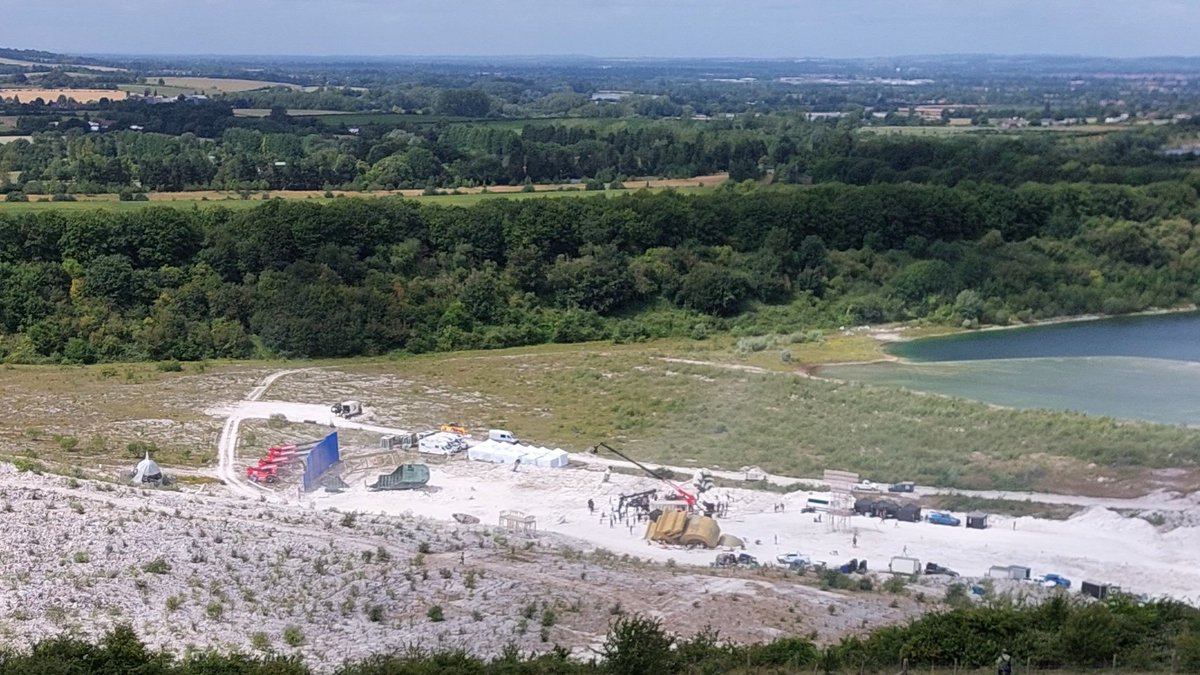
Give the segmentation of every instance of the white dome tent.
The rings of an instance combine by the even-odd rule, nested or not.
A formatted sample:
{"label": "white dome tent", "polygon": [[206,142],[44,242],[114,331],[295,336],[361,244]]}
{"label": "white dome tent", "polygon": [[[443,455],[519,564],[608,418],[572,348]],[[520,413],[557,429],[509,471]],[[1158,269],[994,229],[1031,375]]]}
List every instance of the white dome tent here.
{"label": "white dome tent", "polygon": [[148,451],[144,458],[136,466],[133,479],[133,484],[142,484],[147,483],[162,484],[166,482],[165,478],[159,466],[149,456]]}

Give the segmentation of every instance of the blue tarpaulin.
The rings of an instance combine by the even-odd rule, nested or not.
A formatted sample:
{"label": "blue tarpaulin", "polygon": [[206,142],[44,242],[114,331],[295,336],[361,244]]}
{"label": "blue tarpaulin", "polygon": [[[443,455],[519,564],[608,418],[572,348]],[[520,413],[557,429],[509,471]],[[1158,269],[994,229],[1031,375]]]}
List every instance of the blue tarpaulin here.
{"label": "blue tarpaulin", "polygon": [[314,447],[308,455],[303,476],[303,486],[305,491],[310,491],[318,486],[318,481],[322,474],[332,466],[340,461],[338,438],[337,431],[328,435]]}

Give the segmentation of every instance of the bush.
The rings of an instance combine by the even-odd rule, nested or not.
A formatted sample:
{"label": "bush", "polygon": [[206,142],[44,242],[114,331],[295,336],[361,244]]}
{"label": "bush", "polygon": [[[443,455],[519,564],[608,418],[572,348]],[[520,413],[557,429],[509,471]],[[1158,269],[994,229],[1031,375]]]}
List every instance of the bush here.
{"label": "bush", "polygon": [[161,372],[182,372],[183,368],[182,364],[179,361],[173,360],[157,362],[156,369]]}
{"label": "bush", "polygon": [[143,565],[143,571],[154,574],[167,574],[171,572],[172,566],[162,558],[158,557]]}
{"label": "bush", "polygon": [[26,194],[19,192],[11,192],[6,195],[5,201],[9,203],[21,203],[28,202],[29,198]]}
{"label": "bush", "polygon": [[206,607],[205,611],[208,618],[214,621],[218,621],[223,617],[224,611],[224,607],[220,602],[212,601]]}
{"label": "bush", "polygon": [[258,651],[265,652],[270,651],[270,638],[265,632],[255,632],[250,635],[249,641],[252,648]]}
{"label": "bush", "polygon": [[647,673],[665,673],[676,672],[674,654],[675,638],[665,632],[659,620],[637,616],[617,618],[611,625],[605,642],[601,650],[609,672],[615,675],[643,675]]}
{"label": "bush", "polygon": [[444,615],[442,607],[439,605],[433,605],[427,611],[427,616],[431,622],[440,622],[444,621]]}
{"label": "bush", "polygon": [[74,195],[66,193],[57,193],[51,196],[51,202],[74,202],[78,200]]}
{"label": "bush", "polygon": [[291,647],[299,647],[305,643],[305,637],[303,631],[297,626],[293,625],[289,625],[284,628],[282,636],[285,643]]}

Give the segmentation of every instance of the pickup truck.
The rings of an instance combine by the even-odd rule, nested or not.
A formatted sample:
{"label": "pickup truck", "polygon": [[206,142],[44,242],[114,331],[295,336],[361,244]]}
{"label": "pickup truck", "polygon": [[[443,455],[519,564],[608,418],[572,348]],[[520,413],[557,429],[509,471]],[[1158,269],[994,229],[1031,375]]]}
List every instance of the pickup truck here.
{"label": "pickup truck", "polygon": [[1071,588],[1071,581],[1057,574],[1049,573],[1038,577],[1037,582],[1046,587],[1054,587]]}
{"label": "pickup truck", "polygon": [[931,512],[927,518],[928,522],[934,524],[952,526],[958,527],[961,523],[961,520],[949,514],[941,512]]}
{"label": "pickup truck", "polygon": [[877,492],[881,491],[881,486],[868,480],[864,480],[855,484],[852,489],[855,491],[868,492]]}
{"label": "pickup truck", "polygon": [[781,565],[790,566],[797,564],[810,564],[811,562],[809,556],[796,552],[790,552],[779,555],[776,559]]}
{"label": "pickup truck", "polygon": [[929,561],[925,566],[924,573],[927,575],[944,575],[952,577],[958,577],[959,573],[951,569]]}

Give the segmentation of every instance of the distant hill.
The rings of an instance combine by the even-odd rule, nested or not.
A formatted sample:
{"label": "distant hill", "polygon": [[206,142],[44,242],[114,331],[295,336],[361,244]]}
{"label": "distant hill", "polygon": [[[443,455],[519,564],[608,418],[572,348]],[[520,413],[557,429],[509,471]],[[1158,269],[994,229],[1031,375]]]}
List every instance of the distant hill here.
{"label": "distant hill", "polygon": [[20,49],[0,47],[0,59],[24,62],[32,64],[57,65],[99,65],[100,61],[83,57],[61,54],[39,50]]}

